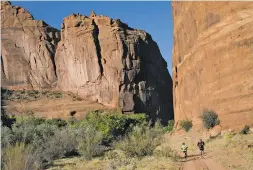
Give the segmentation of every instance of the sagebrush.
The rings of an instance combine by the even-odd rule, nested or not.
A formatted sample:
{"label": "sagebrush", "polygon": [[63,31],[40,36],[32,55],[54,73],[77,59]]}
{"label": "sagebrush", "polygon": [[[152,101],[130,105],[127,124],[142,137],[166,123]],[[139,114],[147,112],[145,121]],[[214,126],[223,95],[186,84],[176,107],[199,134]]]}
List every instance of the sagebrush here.
{"label": "sagebrush", "polygon": [[149,155],[151,155],[156,147],[160,144],[160,138],[163,131],[163,130],[158,123],[154,128],[150,128],[147,126],[135,126],[132,131],[132,132],[125,136],[122,141],[121,141],[117,144],[117,148],[125,152],[127,156],[134,157],[141,157]]}
{"label": "sagebrush", "polygon": [[[131,132],[134,126],[139,125],[148,126],[147,118],[144,114],[126,115],[120,115],[111,113],[97,112],[90,112],[87,117],[80,121],[74,120],[67,121],[59,119],[49,119],[37,118],[32,115],[21,116],[17,116],[11,127],[3,126],[6,125],[2,123],[1,136],[1,146],[3,150],[7,148],[12,148],[21,143],[30,148],[32,157],[38,168],[43,168],[57,159],[68,156],[75,155],[81,155],[86,159],[90,159],[96,156],[103,154],[108,147],[114,147],[113,142],[117,140],[120,136],[124,136]],[[15,160],[13,160],[11,164],[15,164]]]}
{"label": "sagebrush", "polygon": [[211,110],[204,110],[202,113],[201,118],[203,122],[203,124],[206,129],[210,129],[214,127],[215,126],[220,124],[220,120],[218,118],[218,114]]}
{"label": "sagebrush", "polygon": [[239,132],[242,134],[248,134],[250,131],[250,127],[247,125],[243,126],[245,127]]}
{"label": "sagebrush", "polygon": [[181,129],[182,128],[187,132],[189,132],[193,125],[192,122],[192,120],[187,119],[185,120],[181,120],[179,126],[180,124]]}

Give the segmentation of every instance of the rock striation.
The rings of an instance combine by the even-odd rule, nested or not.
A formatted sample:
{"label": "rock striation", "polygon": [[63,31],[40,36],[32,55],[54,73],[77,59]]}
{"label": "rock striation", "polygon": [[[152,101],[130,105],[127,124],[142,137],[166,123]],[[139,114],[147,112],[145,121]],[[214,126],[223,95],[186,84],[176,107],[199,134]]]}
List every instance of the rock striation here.
{"label": "rock striation", "polygon": [[15,6],[11,6],[10,2],[1,2],[2,26],[2,49],[1,56],[2,86],[12,87],[18,89],[46,89],[68,91],[73,92],[89,100],[98,102],[111,107],[119,107],[124,113],[133,112],[137,113],[144,112],[150,115],[152,119],[159,118],[165,123],[173,118],[172,81],[167,69],[167,64],[162,57],[158,47],[149,34],[144,31],[130,28],[119,20],[95,14],[93,11],[90,16],[85,16],[78,14],[73,14],[65,18],[62,25],[61,32],[51,27],[44,22],[34,20],[31,14],[23,8]]}
{"label": "rock striation", "polygon": [[57,43],[60,37],[59,31],[51,27],[44,22],[35,20],[31,14],[23,8],[18,6],[12,6],[10,2],[4,0],[1,4],[1,37],[2,42],[1,57],[1,73],[2,86],[7,86],[15,88],[30,88],[35,89],[48,88],[52,88],[57,79],[56,78],[55,70],[54,55],[56,48]]}
{"label": "rock striation", "polygon": [[193,119],[194,127],[200,127],[201,124],[200,115],[203,109],[208,109],[214,110],[219,116],[223,128],[240,128],[247,124],[253,126],[253,36],[252,32],[253,24],[253,2],[172,2],[174,26],[173,72],[173,86],[175,122],[187,118]]}
{"label": "rock striation", "polygon": [[96,15],[93,11],[89,17],[78,14],[73,14],[65,18],[61,30],[61,39],[58,45],[55,58],[56,64],[56,70],[58,78],[57,87],[64,91],[70,91],[78,93],[78,95],[89,98],[105,105],[109,106],[122,108],[122,112],[146,112],[153,118],[160,118],[165,122],[173,117],[172,94],[172,81],[167,69],[167,64],[161,55],[158,47],[149,34],[143,31],[130,28],[119,20],[114,20],[106,16]]}

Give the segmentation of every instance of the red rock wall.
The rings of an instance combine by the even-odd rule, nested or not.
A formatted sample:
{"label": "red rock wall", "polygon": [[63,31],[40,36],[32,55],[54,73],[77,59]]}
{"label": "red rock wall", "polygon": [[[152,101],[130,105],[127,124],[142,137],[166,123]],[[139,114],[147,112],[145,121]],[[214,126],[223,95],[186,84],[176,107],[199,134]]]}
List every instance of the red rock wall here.
{"label": "red rock wall", "polygon": [[203,109],[211,109],[218,113],[223,128],[240,128],[246,124],[253,126],[253,32],[253,2],[172,2],[174,26],[173,70],[173,88],[175,121],[177,122],[182,119],[189,118],[193,120],[195,128],[201,127],[201,122],[200,115]]}
{"label": "red rock wall", "polygon": [[123,112],[144,112],[148,114],[153,118],[160,118],[164,123],[173,118],[172,93],[172,81],[167,69],[167,64],[161,55],[158,47],[149,34],[144,31],[130,28],[119,20],[114,20],[105,16],[98,16],[93,13],[88,17],[86,16],[73,14],[65,18],[62,27],[61,36],[61,40],[58,45],[56,53],[56,68],[58,80],[57,84],[58,88],[64,91],[70,91],[75,92],[82,96],[92,100],[96,100],[104,105],[121,108]]}
{"label": "red rock wall", "polygon": [[59,31],[51,27],[42,21],[34,20],[31,14],[22,7],[12,6],[10,2],[1,2],[1,20],[2,33],[1,70],[2,86],[17,89],[44,89],[68,91],[76,93],[88,100],[95,101],[104,105],[114,107],[119,107],[124,112],[146,113],[153,119],[160,118],[164,124],[173,117],[172,86],[172,80],[167,69],[167,63],[162,57],[158,47],[149,34],[144,31],[131,28],[119,20],[100,15],[98,16],[93,12],[89,17],[78,14],[73,14],[65,18],[62,25],[61,34],[61,41],[59,35]]}
{"label": "red rock wall", "polygon": [[60,37],[59,35],[59,31],[51,27],[42,21],[34,20],[32,15],[27,11],[23,8],[18,6],[12,6],[10,2],[1,2],[1,72],[2,86],[5,86],[16,89],[30,88],[35,89],[48,88],[48,89],[52,88],[56,80],[55,70],[54,65],[54,57],[55,49]]}

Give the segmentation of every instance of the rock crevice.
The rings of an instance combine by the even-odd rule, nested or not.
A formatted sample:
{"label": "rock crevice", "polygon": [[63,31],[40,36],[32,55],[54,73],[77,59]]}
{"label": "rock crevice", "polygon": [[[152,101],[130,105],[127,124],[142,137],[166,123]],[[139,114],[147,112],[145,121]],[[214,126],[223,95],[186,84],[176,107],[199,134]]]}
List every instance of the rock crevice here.
{"label": "rock crevice", "polygon": [[[101,76],[103,76],[103,66],[102,62],[101,49],[99,39],[99,29],[94,20],[92,22],[94,26],[93,37],[94,37],[94,41],[96,48],[97,55],[98,59],[98,62],[100,69]],[[93,16],[96,14],[92,15]]]}

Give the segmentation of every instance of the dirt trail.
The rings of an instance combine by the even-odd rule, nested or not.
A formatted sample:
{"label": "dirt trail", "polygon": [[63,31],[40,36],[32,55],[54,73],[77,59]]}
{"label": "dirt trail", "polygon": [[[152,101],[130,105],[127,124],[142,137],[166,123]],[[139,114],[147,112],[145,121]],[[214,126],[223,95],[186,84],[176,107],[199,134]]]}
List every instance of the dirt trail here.
{"label": "dirt trail", "polygon": [[188,160],[185,161],[180,169],[181,170],[228,170],[224,168],[224,167],[212,160],[212,158],[210,157],[205,156],[204,158],[200,158],[199,156],[192,156],[194,157],[189,157]]}
{"label": "dirt trail", "polygon": [[[190,133],[179,135],[167,136],[166,140],[172,148],[181,153],[180,147],[183,142],[187,144],[188,148],[188,157],[186,161],[182,159],[181,164],[179,170],[228,170],[218,163],[214,161],[213,157],[218,154],[213,150],[207,150],[207,147],[205,153],[205,154],[203,158],[201,158],[198,147],[196,145],[200,138],[201,138],[198,133],[194,132],[188,132]],[[206,141],[203,137],[202,140],[203,138],[206,143]],[[206,145],[208,145],[207,142]]]}

